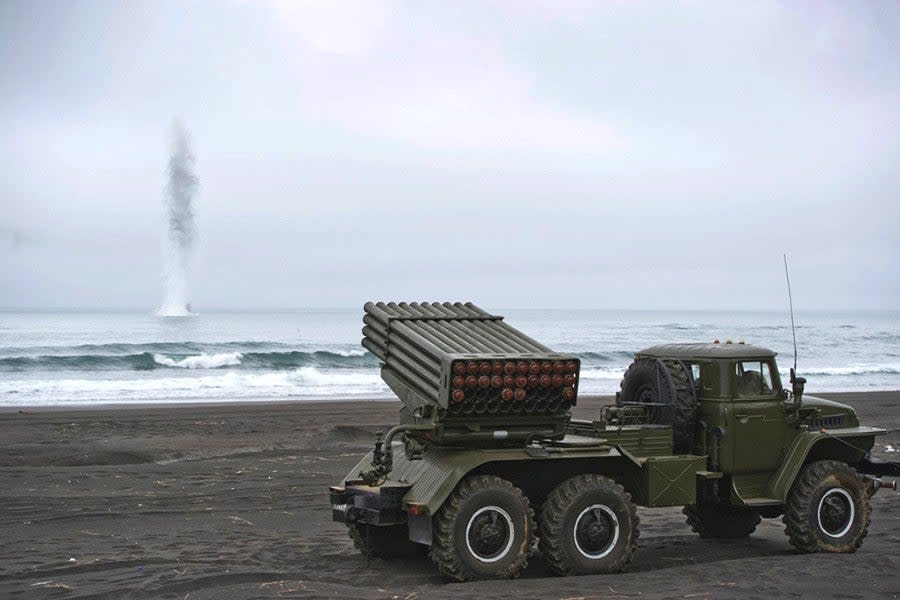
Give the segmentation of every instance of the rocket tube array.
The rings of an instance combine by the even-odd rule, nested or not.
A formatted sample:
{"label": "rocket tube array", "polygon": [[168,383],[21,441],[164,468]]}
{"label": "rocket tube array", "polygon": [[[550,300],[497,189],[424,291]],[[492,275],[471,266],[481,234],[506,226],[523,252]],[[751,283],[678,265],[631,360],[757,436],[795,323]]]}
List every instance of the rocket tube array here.
{"label": "rocket tube array", "polygon": [[555,352],[505,323],[502,317],[492,315],[470,303],[369,303],[365,305],[362,345],[376,355],[393,374],[427,401],[443,408],[451,415],[505,414],[510,415],[548,415],[567,411],[576,401],[580,362],[572,356]]}

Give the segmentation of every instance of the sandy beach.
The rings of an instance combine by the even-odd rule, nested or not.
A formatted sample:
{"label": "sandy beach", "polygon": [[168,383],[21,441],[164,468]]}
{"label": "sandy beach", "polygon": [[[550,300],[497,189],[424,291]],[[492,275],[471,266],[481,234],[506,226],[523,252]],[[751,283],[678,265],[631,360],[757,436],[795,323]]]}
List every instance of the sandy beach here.
{"label": "sandy beach", "polygon": [[[780,520],[765,520],[751,539],[723,542],[702,540],[689,532],[678,509],[642,509],[640,547],[629,574],[565,578],[551,577],[539,556],[534,556],[521,580],[446,585],[426,556],[414,560],[368,562],[355,552],[342,526],[331,521],[326,486],[337,482],[370,446],[374,432],[395,423],[399,403],[390,401],[191,405],[70,410],[7,409],[0,414],[0,598],[278,598],[293,597],[392,598],[723,598],[794,597],[851,598],[900,596],[900,495],[884,490],[873,499],[872,525],[864,546],[854,555],[798,555],[789,546]],[[885,427],[890,433],[877,441],[876,455],[896,460],[897,454],[883,452],[886,444],[900,443],[900,391],[820,395],[853,404],[864,423]],[[581,399],[575,416],[590,419],[609,398]]]}

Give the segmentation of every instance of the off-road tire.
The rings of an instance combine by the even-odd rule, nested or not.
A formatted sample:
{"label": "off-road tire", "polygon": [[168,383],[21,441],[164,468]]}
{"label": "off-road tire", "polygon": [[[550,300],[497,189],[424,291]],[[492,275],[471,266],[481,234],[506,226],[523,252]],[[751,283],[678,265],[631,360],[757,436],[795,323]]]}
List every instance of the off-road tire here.
{"label": "off-road tire", "polygon": [[[534,543],[536,529],[533,510],[523,492],[507,480],[491,475],[473,475],[461,481],[433,518],[433,542],[431,550],[431,557],[443,575],[457,581],[464,581],[488,579],[511,579],[519,576],[525,568]],[[497,551],[497,557],[479,558],[472,545],[470,530],[479,518],[479,511],[488,511],[481,515],[500,516],[500,524],[508,532],[501,546],[507,547],[506,551]],[[495,509],[500,509],[506,513],[505,517]]]}
{"label": "off-road tire", "polygon": [[[639,521],[635,505],[623,487],[607,477],[594,474],[586,474],[570,478],[554,488],[542,506],[539,522],[539,548],[550,570],[556,575],[609,573],[626,571],[629,566],[636,547],[639,534]],[[596,522],[605,521],[606,532],[610,524],[616,528],[616,535],[611,541],[608,534],[593,548],[581,548],[578,539],[580,525],[590,525],[582,520],[593,517]]]}
{"label": "off-road tire", "polygon": [[709,505],[687,505],[682,510],[691,529],[702,538],[723,539],[736,539],[750,536],[762,520],[756,511],[749,509],[724,505],[707,504]]}
{"label": "off-road tire", "polygon": [[[620,403],[636,403],[645,402],[652,396],[652,401],[662,403],[671,402],[672,406],[671,420],[665,418],[656,411],[650,409],[651,423],[673,425],[673,449],[675,453],[687,454],[693,450],[696,428],[697,397],[692,390],[692,377],[688,367],[681,361],[649,359],[645,358],[634,361],[628,368],[621,382]],[[668,371],[673,383],[672,389],[664,390],[659,389],[661,381],[656,370],[660,364]]]}
{"label": "off-road tire", "polygon": [[[867,534],[871,518],[869,497],[865,486],[855,470],[847,464],[833,460],[820,460],[807,465],[801,470],[790,491],[783,520],[790,543],[799,551],[804,553],[821,552],[856,552]],[[852,508],[852,512],[844,515],[846,526],[837,525],[836,530],[830,533],[826,530],[828,520],[826,500],[836,501],[840,507]]]}
{"label": "off-road tire", "polygon": [[423,553],[424,546],[408,539],[408,530],[406,525],[374,526],[354,522],[348,525],[348,534],[357,550],[368,559],[392,559],[412,557]]}

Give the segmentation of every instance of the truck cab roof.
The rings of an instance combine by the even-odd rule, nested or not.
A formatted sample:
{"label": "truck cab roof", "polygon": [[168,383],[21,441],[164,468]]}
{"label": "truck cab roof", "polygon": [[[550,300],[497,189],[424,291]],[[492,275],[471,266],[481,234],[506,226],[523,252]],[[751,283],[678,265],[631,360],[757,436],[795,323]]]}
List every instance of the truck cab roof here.
{"label": "truck cab roof", "polygon": [[635,357],[644,358],[708,359],[772,358],[777,354],[767,348],[741,343],[684,343],[656,345],[637,352]]}

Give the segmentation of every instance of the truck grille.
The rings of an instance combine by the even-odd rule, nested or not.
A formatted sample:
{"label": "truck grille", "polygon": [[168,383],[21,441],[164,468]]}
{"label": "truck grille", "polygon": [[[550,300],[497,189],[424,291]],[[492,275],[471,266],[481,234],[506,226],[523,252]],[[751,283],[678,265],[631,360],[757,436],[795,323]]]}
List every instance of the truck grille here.
{"label": "truck grille", "polygon": [[812,428],[820,429],[821,428],[838,428],[842,427],[844,419],[844,415],[841,414],[837,415],[831,415],[818,418],[814,420],[810,424]]}

